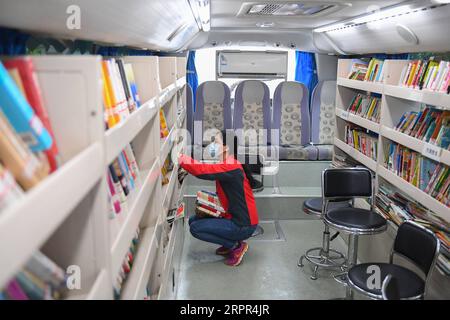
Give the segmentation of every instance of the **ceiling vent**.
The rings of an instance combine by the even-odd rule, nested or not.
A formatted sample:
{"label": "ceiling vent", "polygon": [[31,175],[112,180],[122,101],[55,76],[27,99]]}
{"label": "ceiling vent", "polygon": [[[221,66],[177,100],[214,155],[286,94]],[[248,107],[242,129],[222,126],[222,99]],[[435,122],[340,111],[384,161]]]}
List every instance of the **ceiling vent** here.
{"label": "ceiling vent", "polygon": [[237,16],[257,17],[258,16],[272,16],[276,17],[291,16],[314,17],[331,13],[341,9],[343,7],[349,4],[323,3],[319,4],[316,2],[299,2],[295,3],[291,2],[267,3],[262,2],[258,3],[252,2],[244,2]]}

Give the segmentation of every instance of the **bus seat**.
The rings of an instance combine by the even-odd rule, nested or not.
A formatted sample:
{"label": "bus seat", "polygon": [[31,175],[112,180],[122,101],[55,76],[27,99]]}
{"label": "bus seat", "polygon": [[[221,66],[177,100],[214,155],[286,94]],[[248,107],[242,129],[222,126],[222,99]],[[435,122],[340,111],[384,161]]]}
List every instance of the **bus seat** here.
{"label": "bus seat", "polygon": [[193,125],[194,127],[193,118],[194,118],[193,93],[192,87],[187,82],[186,85],[186,129],[188,132],[190,136],[190,141],[192,146],[194,140],[193,131]]}
{"label": "bus seat", "polygon": [[197,90],[196,109],[194,116],[194,144],[201,147],[209,144],[218,131],[232,128],[232,119],[230,101],[230,91],[227,85],[220,81],[207,81],[199,85]]}
{"label": "bus seat", "polygon": [[270,94],[268,86],[263,82],[256,80],[245,80],[240,83],[236,89],[234,104],[234,112],[233,125],[239,140],[239,144],[251,148],[257,146],[267,146],[270,142],[271,115],[270,106]]}
{"label": "bus seat", "polygon": [[278,131],[278,143],[280,160],[317,160],[317,149],[309,145],[310,139],[309,95],[308,90],[303,84],[293,81],[284,81],[279,84],[275,90],[273,102],[273,129]]}
{"label": "bus seat", "polygon": [[327,81],[320,81],[313,91],[311,106],[311,141],[318,149],[318,160],[331,160],[333,152],[334,134],[336,124],[335,115],[336,82],[336,81],[327,80]]}

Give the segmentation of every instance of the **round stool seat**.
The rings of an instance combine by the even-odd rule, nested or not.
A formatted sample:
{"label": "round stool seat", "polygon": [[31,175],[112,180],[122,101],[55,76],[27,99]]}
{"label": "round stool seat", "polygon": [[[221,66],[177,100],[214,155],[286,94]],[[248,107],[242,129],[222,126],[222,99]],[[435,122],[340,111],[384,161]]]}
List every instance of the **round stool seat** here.
{"label": "round stool seat", "polygon": [[[321,215],[322,211],[322,204],[323,206],[322,198],[312,198],[303,202],[303,208],[304,212],[309,213],[307,214]],[[350,203],[346,200],[344,201],[334,202],[330,202],[328,206],[328,209],[343,208],[347,208],[351,207]]]}
{"label": "round stool seat", "polygon": [[369,267],[377,266],[380,271],[381,283],[389,273],[391,275],[397,280],[399,293],[400,298],[415,298],[422,295],[424,291],[425,282],[414,272],[398,265],[385,263],[364,263],[352,267],[348,272],[348,279],[352,287],[373,297],[380,299],[382,298],[381,288],[368,287],[368,278],[373,274],[369,272],[368,273]]}
{"label": "round stool seat", "polygon": [[387,227],[387,223],[385,219],[378,214],[372,211],[358,208],[335,208],[328,211],[325,216],[326,222],[339,229],[353,233],[366,234],[372,234],[384,231]]}

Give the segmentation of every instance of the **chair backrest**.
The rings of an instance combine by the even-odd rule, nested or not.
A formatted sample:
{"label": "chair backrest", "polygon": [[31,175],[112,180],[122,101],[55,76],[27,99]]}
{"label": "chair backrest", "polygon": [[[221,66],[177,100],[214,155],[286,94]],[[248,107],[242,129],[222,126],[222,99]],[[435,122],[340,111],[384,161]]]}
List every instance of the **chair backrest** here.
{"label": "chair backrest", "polygon": [[[398,229],[394,243],[392,253],[398,254],[407,258],[423,271],[426,276],[427,276],[434,264],[438,254],[439,254],[439,241],[435,234],[429,230],[411,221],[406,221]],[[391,256],[391,263],[392,261],[392,254]]]}
{"label": "chair backrest", "polygon": [[399,292],[398,283],[397,279],[390,274],[388,274],[383,281],[381,290],[383,299],[386,300],[400,300],[400,296]]}
{"label": "chair backrest", "polygon": [[198,145],[207,144],[211,142],[211,138],[215,136],[218,130],[219,131],[232,128],[232,119],[230,101],[230,91],[227,85],[220,81],[208,81],[199,85],[197,89],[196,104],[196,110],[194,116],[194,143]]}
{"label": "chair backrest", "polygon": [[336,83],[336,81],[320,81],[313,91],[310,111],[311,113],[311,141],[315,144],[334,144],[334,135],[336,123],[335,116]]}
{"label": "chair backrest", "polygon": [[325,169],[322,174],[322,190],[324,198],[348,198],[369,197],[373,199],[373,193],[372,174],[368,168],[332,168],[330,169]]}
{"label": "chair backrest", "polygon": [[[245,80],[240,83],[236,89],[235,93],[233,125],[236,131],[241,145],[242,144],[244,136],[238,132],[242,129],[245,136],[251,138],[246,141],[246,145],[264,145],[270,142],[271,115],[270,106],[270,92],[268,86],[263,82],[256,80]],[[246,135],[246,132],[251,132],[251,130],[256,130],[256,135]],[[263,130],[266,130],[265,135]]]}
{"label": "chair backrest", "polygon": [[284,81],[279,84],[274,92],[273,105],[273,115],[272,130],[277,130],[279,134],[279,145],[283,146],[284,145],[292,146],[305,145],[310,142],[310,126],[309,103],[309,93],[307,87],[301,83],[293,81]]}
{"label": "chair backrest", "polygon": [[193,92],[191,87],[187,82],[186,84],[186,128],[190,135],[192,144],[194,140],[193,132],[193,128],[194,124],[193,122],[194,120],[193,97]]}

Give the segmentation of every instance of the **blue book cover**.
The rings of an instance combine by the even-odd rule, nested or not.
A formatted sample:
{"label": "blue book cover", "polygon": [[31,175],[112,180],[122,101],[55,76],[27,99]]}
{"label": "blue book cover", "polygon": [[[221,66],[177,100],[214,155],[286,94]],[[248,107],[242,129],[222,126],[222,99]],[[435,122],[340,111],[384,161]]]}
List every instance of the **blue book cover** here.
{"label": "blue book cover", "polygon": [[121,170],[126,178],[127,182],[128,181],[130,189],[130,191],[134,189],[135,187],[134,180],[130,172],[129,172],[127,164],[125,159],[122,153],[120,153],[118,157],[118,159]]}
{"label": "blue book cover", "polygon": [[446,127],[442,130],[444,130],[440,143],[440,147],[442,147],[444,149],[448,149],[448,148],[450,144],[450,127]]}
{"label": "blue book cover", "polygon": [[425,190],[436,168],[437,164],[437,163],[428,158],[422,157],[421,175],[420,182],[420,186],[419,186],[421,190]]}
{"label": "blue book cover", "polygon": [[1,62],[0,63],[0,108],[3,112],[10,123],[15,130],[33,151],[41,151],[49,149],[52,145],[52,139],[50,135],[43,125],[41,121],[37,116],[22,93]]}

